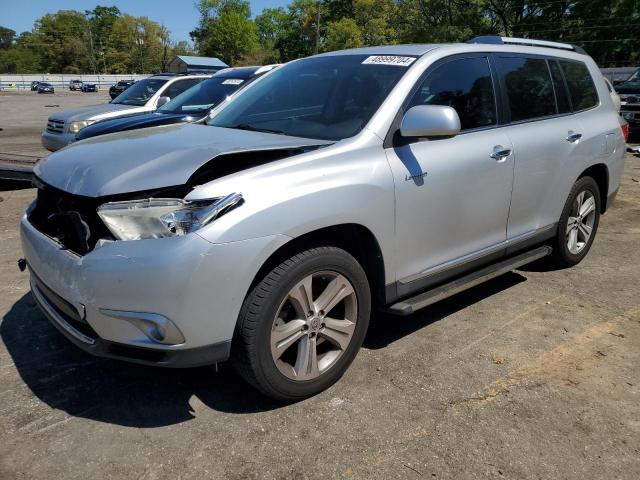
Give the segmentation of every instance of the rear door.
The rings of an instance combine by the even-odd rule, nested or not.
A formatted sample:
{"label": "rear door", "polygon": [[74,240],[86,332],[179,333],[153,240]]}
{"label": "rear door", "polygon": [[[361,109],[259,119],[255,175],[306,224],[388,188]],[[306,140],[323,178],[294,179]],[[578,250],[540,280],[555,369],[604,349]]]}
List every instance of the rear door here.
{"label": "rear door", "polygon": [[506,228],[513,177],[513,165],[512,146],[505,130],[499,127],[495,85],[487,55],[478,54],[445,59],[430,67],[403,107],[403,113],[415,105],[446,105],[455,108],[461,120],[462,130],[456,137],[433,140],[426,139],[405,143],[400,138],[385,150],[395,179],[396,195],[396,228],[398,268],[398,293],[402,295],[427,285],[457,268],[486,255],[500,253],[506,237]]}
{"label": "rear door", "polygon": [[571,113],[571,106],[563,76],[556,61],[539,56],[522,54],[499,55],[494,57],[499,72],[504,96],[505,116],[511,123],[506,129],[514,147],[514,180],[507,232],[509,242],[517,242],[532,237],[552,235],[568,193],[566,187],[567,179],[563,177],[566,164],[575,163],[583,150],[582,146],[583,126],[578,118]]}

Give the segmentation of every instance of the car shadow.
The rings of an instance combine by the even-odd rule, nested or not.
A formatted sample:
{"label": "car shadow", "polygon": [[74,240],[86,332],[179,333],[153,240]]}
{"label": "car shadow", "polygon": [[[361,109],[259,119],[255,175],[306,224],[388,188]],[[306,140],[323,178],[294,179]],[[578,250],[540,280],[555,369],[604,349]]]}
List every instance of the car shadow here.
{"label": "car shadow", "polygon": [[[210,409],[233,414],[249,414],[284,407],[258,394],[239,377],[229,365],[223,364],[217,374],[212,368],[170,369],[151,367],[94,357],[80,350],[63,337],[40,312],[30,294],[26,294],[13,305],[0,324],[0,335],[21,379],[38,398],[52,408],[63,411],[72,416],[108,423],[139,428],[153,428],[181,423],[195,418],[196,414],[190,403],[193,396]],[[363,347],[372,349],[383,348],[393,342],[476,302],[524,281],[524,277],[514,273],[509,273],[407,317],[400,317],[382,313],[375,314]]]}
{"label": "car shadow", "polygon": [[444,318],[466,308],[471,305],[525,281],[525,277],[515,272],[510,272],[420,310],[410,316],[398,316],[382,311],[373,316],[363,346],[370,349],[377,349],[384,348],[394,342]]}

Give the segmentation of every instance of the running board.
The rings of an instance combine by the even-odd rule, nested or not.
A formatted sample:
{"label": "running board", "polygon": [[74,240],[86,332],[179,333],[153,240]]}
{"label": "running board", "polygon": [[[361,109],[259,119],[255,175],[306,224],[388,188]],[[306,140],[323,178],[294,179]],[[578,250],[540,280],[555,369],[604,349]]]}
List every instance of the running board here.
{"label": "running board", "polygon": [[394,304],[389,307],[388,311],[393,314],[400,315],[409,315],[418,310],[470,288],[511,271],[548,255],[552,252],[552,248],[548,246],[544,246],[488,266],[445,284]]}

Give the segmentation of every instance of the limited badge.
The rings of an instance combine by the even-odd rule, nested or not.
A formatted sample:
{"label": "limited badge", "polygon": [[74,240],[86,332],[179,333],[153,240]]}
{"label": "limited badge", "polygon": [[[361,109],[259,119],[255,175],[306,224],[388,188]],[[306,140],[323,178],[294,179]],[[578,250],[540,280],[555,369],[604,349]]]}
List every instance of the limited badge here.
{"label": "limited badge", "polygon": [[361,63],[364,64],[392,65],[397,66],[407,67],[413,63],[417,59],[414,57],[382,55],[377,56],[370,56]]}
{"label": "limited badge", "polygon": [[223,85],[238,85],[244,82],[244,80],[240,79],[227,79],[222,82]]}

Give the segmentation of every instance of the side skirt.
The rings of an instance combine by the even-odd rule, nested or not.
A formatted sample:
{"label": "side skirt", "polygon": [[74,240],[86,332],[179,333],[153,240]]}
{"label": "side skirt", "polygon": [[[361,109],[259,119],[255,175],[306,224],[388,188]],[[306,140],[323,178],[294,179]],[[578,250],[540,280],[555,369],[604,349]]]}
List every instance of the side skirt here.
{"label": "side skirt", "polygon": [[401,315],[409,315],[420,309],[425,307],[494,278],[548,255],[552,252],[552,248],[548,246],[543,246],[488,266],[457,279],[433,289],[396,303],[390,306],[388,310],[391,313]]}

